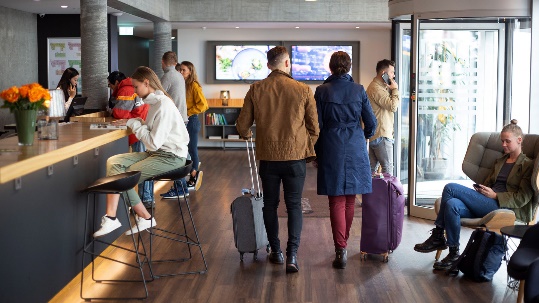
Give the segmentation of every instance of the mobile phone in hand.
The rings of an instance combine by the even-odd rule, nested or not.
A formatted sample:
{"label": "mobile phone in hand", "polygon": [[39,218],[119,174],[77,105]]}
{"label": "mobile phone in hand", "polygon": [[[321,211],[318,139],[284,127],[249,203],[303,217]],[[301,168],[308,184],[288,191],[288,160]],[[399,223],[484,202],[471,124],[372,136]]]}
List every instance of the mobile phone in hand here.
{"label": "mobile phone in hand", "polygon": [[382,76],[383,80],[389,85],[391,85],[391,81],[388,74],[387,73],[383,73]]}
{"label": "mobile phone in hand", "polygon": [[477,190],[481,188],[481,185],[477,184],[473,184],[473,187]]}

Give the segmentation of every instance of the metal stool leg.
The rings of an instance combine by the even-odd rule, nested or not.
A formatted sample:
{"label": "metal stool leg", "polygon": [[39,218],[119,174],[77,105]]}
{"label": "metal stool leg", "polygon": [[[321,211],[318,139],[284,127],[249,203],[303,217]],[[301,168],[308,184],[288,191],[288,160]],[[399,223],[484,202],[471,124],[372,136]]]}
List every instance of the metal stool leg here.
{"label": "metal stool leg", "polygon": [[[183,228],[183,233],[179,233],[155,227],[150,232],[150,249],[149,256],[150,263],[179,262],[184,262],[192,259],[191,246],[198,246],[202,259],[204,265],[204,269],[197,271],[189,271],[158,274],[153,274],[154,278],[191,274],[202,274],[206,272],[208,268],[202,249],[194,221],[190,209],[188,199],[186,195],[187,190],[182,183],[182,187],[184,194],[184,199],[187,206],[187,209],[195,235],[195,239],[192,239],[187,232],[187,226],[186,224],[180,196],[177,197],[181,224],[181,228]],[[157,237],[156,236],[180,243],[183,243],[187,245],[189,256],[188,258],[171,259],[153,260],[153,237]],[[175,181],[174,184],[174,188],[178,193],[178,187]],[[160,235],[154,231],[161,231]],[[152,217],[154,214],[154,210],[152,209]],[[169,234],[174,236],[168,236],[164,234]]]}
{"label": "metal stool leg", "polygon": [[[88,217],[89,213],[90,194],[93,194],[94,210],[94,222],[92,222],[92,229],[95,233],[95,218],[97,218],[96,207],[96,195],[103,192],[88,192],[86,210],[86,214],[84,232],[84,240],[82,256],[81,288],[80,293],[81,298],[88,301],[93,299],[100,300],[117,300],[140,299],[144,299],[148,298],[147,282],[153,281],[153,274],[150,261],[149,263],[144,244],[141,240],[141,235],[139,230],[136,240],[134,234],[131,235],[134,249],[131,249],[124,247],[95,238],[89,241],[88,225],[89,221]],[[91,263],[92,279],[96,282],[142,282],[144,289],[144,296],[140,297],[84,297],[83,293],[84,281],[84,263],[86,254],[91,255]],[[115,280],[97,279],[95,277],[95,269],[94,262],[96,257],[99,257],[135,268],[139,269],[141,276],[141,280],[123,280],[119,279]],[[95,253],[95,242],[101,243],[134,253],[137,265],[135,265]],[[122,198],[128,220],[129,218],[129,207],[127,201],[129,200],[124,193],[119,193],[122,197]],[[146,279],[144,275],[143,267],[145,263],[148,263],[150,274],[150,279]],[[131,216],[135,219],[134,212]],[[140,248],[142,248],[142,252],[139,252]],[[141,260],[141,255],[145,257]]]}

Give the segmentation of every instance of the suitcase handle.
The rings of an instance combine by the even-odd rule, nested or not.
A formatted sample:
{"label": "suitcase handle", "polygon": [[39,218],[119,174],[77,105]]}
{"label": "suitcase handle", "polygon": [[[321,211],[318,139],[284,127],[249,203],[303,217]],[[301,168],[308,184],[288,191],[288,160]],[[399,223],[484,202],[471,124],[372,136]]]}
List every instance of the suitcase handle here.
{"label": "suitcase handle", "polygon": [[[251,195],[255,196],[257,198],[259,198],[263,196],[261,189],[259,180],[258,175],[258,171],[256,162],[256,158],[254,149],[254,145],[251,136],[250,140],[251,146],[249,146],[249,140],[245,140],[247,149],[247,152],[249,164],[251,179],[252,186],[251,187]],[[252,152],[253,164],[253,165],[255,169],[255,177],[253,177],[253,171],[251,163],[251,159],[250,148]],[[256,179],[258,192],[255,194],[255,190],[254,179]]]}

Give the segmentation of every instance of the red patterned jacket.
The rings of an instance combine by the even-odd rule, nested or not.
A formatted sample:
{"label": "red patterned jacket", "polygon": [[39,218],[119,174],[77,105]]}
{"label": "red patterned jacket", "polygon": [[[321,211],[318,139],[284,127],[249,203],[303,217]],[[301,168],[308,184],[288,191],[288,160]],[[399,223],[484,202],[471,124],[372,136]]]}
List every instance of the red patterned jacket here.
{"label": "red patterned jacket", "polygon": [[[112,116],[117,119],[127,119],[140,117],[145,120],[149,109],[149,105],[144,103],[141,98],[138,97],[135,92],[132,83],[131,78],[126,78],[119,83],[117,87],[113,92],[109,100],[114,106],[112,109]],[[138,141],[138,140],[134,134],[130,134],[129,137],[129,146]]]}

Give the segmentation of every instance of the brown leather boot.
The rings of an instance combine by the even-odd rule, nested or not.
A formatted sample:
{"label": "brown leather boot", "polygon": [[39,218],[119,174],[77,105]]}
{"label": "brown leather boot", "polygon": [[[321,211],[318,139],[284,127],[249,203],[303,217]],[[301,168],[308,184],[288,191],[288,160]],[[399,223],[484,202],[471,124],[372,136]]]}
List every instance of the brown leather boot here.
{"label": "brown leather boot", "polygon": [[414,245],[414,250],[418,252],[425,253],[432,252],[438,250],[443,250],[447,249],[446,238],[445,240],[444,229],[437,227],[431,230],[432,234],[425,242]]}
{"label": "brown leather boot", "polygon": [[336,256],[332,264],[334,268],[343,269],[346,267],[347,259],[347,252],[345,248],[335,248]]}

